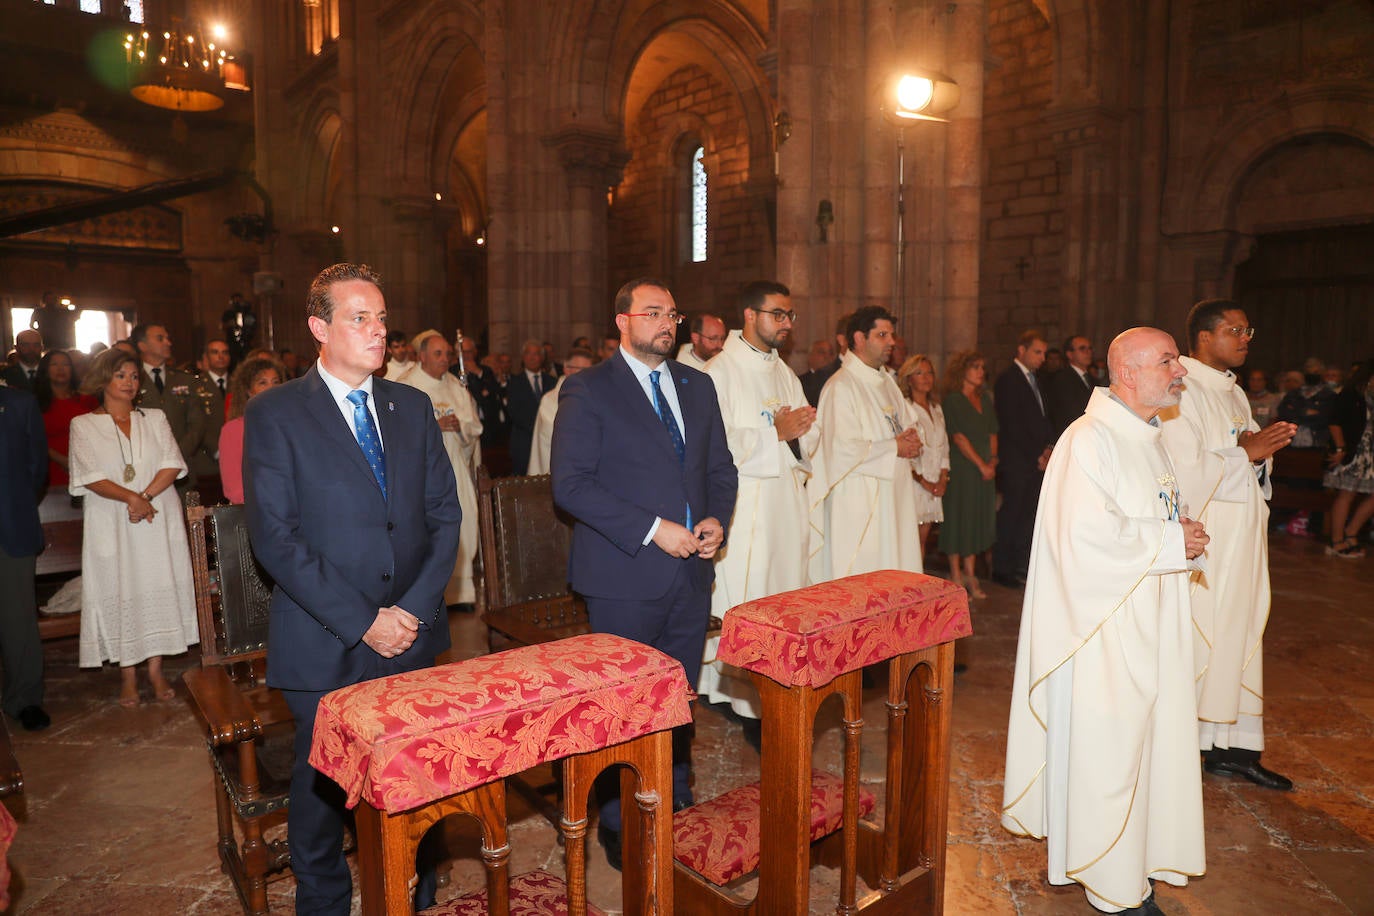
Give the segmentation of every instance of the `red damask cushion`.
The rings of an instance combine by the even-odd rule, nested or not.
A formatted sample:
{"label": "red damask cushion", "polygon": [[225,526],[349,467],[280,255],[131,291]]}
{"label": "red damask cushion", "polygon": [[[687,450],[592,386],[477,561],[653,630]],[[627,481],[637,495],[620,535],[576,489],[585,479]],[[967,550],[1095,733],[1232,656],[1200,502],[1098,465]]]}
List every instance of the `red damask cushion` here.
{"label": "red damask cushion", "polygon": [[[542,871],[532,871],[510,879],[510,916],[563,916],[567,913],[566,890],[563,880]],[[488,911],[486,889],[479,892],[451,900],[443,904],[421,911],[420,916],[487,916]],[[602,916],[602,912],[588,904],[587,911],[590,916]]]}
{"label": "red damask cushion", "polygon": [[590,634],[519,648],[462,662],[367,681],[331,692],[320,700],[309,763],[347,790],[349,808],[362,799],[378,810],[397,814],[548,761],[617,744],[691,721],[686,680],[681,664],[647,645],[607,634]]}
{"label": "red damask cushion", "polygon": [[965,590],[941,578],[903,571],[885,570],[840,579],[740,604],[725,614],[717,659],[764,675],[785,686],[821,687],[842,674],[901,655],[972,634]]}
{"label": "red damask cushion", "polygon": [[[673,818],[674,858],[714,884],[724,885],[758,868],[760,857],[760,783],[752,783],[677,813]],[[810,839],[814,842],[840,828],[843,814],[843,779],[827,772],[813,772],[812,783]],[[875,808],[875,796],[861,786],[859,792],[859,816],[867,816]]]}

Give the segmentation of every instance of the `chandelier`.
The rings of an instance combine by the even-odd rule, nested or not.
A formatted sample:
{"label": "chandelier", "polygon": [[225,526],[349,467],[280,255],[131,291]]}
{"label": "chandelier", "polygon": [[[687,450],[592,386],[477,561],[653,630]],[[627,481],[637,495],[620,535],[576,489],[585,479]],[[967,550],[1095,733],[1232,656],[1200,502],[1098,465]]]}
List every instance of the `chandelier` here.
{"label": "chandelier", "polygon": [[180,112],[207,112],[222,108],[229,90],[247,91],[245,67],[227,50],[205,41],[199,26],[173,18],[171,26],[158,37],[145,30],[138,33],[127,33],[124,45],[130,73],[130,94],[148,105]]}

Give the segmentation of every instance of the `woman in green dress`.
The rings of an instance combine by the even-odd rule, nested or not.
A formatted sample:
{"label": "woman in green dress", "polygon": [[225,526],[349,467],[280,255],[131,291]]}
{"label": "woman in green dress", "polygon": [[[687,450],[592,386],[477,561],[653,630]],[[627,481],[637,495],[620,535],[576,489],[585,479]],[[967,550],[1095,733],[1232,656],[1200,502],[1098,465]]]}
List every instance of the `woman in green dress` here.
{"label": "woman in green dress", "polygon": [[946,367],[944,408],[946,425],[950,443],[950,477],[944,500],[944,520],[940,534],[940,548],[949,558],[952,580],[966,589],[974,599],[986,597],[975,574],[976,556],[990,549],[995,541],[996,521],[995,498],[995,475],[998,458],[997,421],[990,393],[985,390],[985,366],[983,356],[975,350],[955,352]]}

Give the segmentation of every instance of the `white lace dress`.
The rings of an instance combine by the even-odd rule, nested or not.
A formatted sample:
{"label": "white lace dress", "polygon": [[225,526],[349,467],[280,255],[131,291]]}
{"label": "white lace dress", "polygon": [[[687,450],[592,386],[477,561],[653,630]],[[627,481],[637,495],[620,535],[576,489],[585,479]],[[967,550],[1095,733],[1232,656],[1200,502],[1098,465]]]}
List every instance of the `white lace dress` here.
{"label": "white lace dress", "polygon": [[[177,468],[184,477],[187,468],[162,410],[143,409],[133,411],[128,440],[117,428],[111,415],[92,413],[74,418],[71,425],[69,492],[85,496],[82,557],[83,593],[78,664],[83,667],[98,667],[106,660],[126,667],[155,656],[180,654],[199,641],[189,547],[177,490],[172,486],[152,498],[157,514],[151,522],[130,523],[126,505],[88,491],[89,484],[106,479],[139,492],[151,484],[159,469]],[[134,464],[134,480],[123,482],[125,462]]]}

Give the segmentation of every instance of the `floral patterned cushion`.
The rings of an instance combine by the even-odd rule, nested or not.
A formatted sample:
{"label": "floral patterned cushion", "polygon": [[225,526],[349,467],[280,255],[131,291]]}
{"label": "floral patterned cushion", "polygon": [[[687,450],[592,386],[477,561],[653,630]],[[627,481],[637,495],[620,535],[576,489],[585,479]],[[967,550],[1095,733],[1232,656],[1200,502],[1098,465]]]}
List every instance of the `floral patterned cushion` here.
{"label": "floral patterned cushion", "polygon": [[396,814],[524,770],[540,763],[616,744],[691,721],[689,694],[682,665],[660,652],[640,643],[607,634],[590,634],[519,648],[466,661],[367,681],[331,692],[319,704],[309,763],[346,790],[350,808],[361,798],[378,810]]}
{"label": "floral patterned cushion", "polygon": [[913,651],[972,634],[965,591],[952,583],[935,577],[903,571],[887,570],[839,579],[741,604],[725,614],[717,659],[764,675],[785,686],[821,687],[842,674]]}
{"label": "floral patterned cushion", "polygon": [[[510,882],[510,916],[563,916],[567,913],[566,890],[563,880],[542,871],[532,871],[513,878]],[[453,899],[437,906],[421,911],[420,916],[487,916],[488,911],[486,889],[479,892]],[[601,911],[588,904],[587,911],[592,916],[602,916]]]}
{"label": "floral patterned cushion", "polygon": [[[752,783],[674,814],[673,827],[675,859],[700,874],[713,884],[724,885],[757,869],[760,858],[760,783]],[[811,840],[816,841],[840,828],[843,812],[843,779],[825,771],[812,774],[811,821]],[[875,796],[861,786],[859,794],[859,816],[866,816],[875,809]]]}

